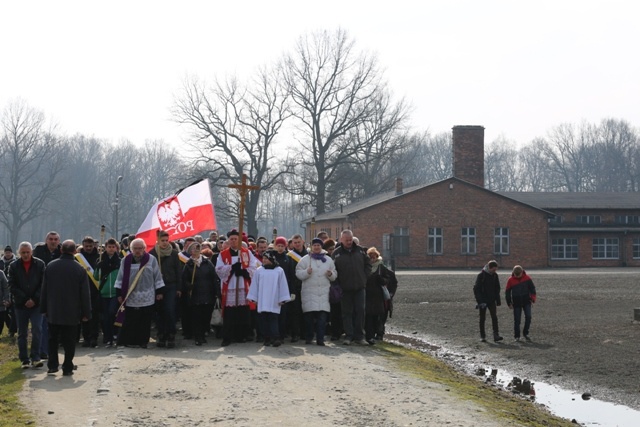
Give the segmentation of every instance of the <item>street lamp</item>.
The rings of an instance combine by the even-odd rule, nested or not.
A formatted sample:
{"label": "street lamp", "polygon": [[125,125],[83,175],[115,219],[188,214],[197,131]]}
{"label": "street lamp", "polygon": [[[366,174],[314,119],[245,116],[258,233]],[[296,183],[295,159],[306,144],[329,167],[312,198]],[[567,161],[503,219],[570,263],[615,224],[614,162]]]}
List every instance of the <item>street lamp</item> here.
{"label": "street lamp", "polygon": [[123,176],[118,176],[116,183],[115,202],[115,235],[114,237],[117,241],[119,238],[119,228],[118,224],[119,216],[119,183],[123,180]]}

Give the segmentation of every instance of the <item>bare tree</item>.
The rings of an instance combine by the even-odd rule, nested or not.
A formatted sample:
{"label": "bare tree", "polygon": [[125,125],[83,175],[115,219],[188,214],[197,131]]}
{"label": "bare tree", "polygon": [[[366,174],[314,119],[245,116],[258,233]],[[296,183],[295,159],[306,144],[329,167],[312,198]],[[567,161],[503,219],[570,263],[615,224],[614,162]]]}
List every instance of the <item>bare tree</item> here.
{"label": "bare tree", "polygon": [[[281,85],[282,80],[275,71],[262,69],[250,88],[243,88],[234,78],[223,83],[217,82],[212,89],[208,90],[200,83],[194,79],[185,83],[183,95],[176,101],[173,114],[177,121],[188,126],[193,137],[191,144],[198,154],[195,164],[200,170],[208,170],[208,176],[215,185],[225,185],[230,182],[238,184],[243,174],[247,174],[251,184],[261,188],[250,191],[245,207],[248,232],[252,234],[257,233],[256,215],[261,192],[272,187],[286,170],[283,166],[287,161],[278,162],[273,153],[273,145],[282,126],[290,114],[286,104],[286,93]],[[237,209],[238,204],[235,195],[230,194],[231,199],[237,202],[226,205]]]}
{"label": "bare tree", "polygon": [[590,173],[588,165],[589,155],[589,143],[591,130],[588,124],[584,123],[579,127],[569,124],[562,124],[551,129],[547,140],[541,142],[538,148],[549,165],[552,180],[551,189],[555,191],[567,191],[571,192],[588,191],[590,187]]}
{"label": "bare tree", "polygon": [[45,131],[45,118],[44,113],[29,106],[23,101],[19,100],[9,104],[5,109],[0,120],[2,131],[0,139],[0,222],[9,229],[10,242],[15,245],[21,229],[24,225],[46,213],[45,206],[50,199],[55,198],[59,188],[59,179],[64,168],[61,158],[61,142],[49,131]]}
{"label": "bare tree", "polygon": [[523,147],[518,154],[519,171],[518,172],[521,178],[522,186],[522,191],[535,191],[533,192],[548,191],[551,187],[549,181],[550,174],[548,162],[541,153],[539,147],[545,142],[535,138],[529,145]]}
{"label": "bare tree", "polygon": [[[408,106],[402,101],[394,104],[389,93],[380,91],[368,117],[351,131],[348,138],[353,140],[354,148],[353,165],[347,172],[357,189],[356,198],[367,198],[388,189],[393,186],[394,172],[392,165],[410,142],[406,134],[408,114]],[[344,182],[349,182],[347,176]]]}
{"label": "bare tree", "polygon": [[594,179],[594,191],[629,191],[633,189],[633,182],[635,181],[633,159],[638,149],[638,137],[627,121],[613,119],[604,119],[594,132],[593,148],[591,162],[595,174]]}
{"label": "bare tree", "polygon": [[[348,138],[349,134],[370,117],[377,101],[377,95],[383,87],[377,59],[364,53],[357,53],[353,42],[343,29],[333,32],[323,31],[303,36],[299,39],[293,53],[285,55],[283,62],[285,80],[292,100],[294,116],[299,120],[302,135],[301,166],[312,166],[315,172],[315,178],[302,183],[299,192],[315,206],[317,214],[324,213],[331,201],[327,199],[326,190],[333,179],[338,166],[353,161],[353,156],[359,147]],[[308,191],[312,185],[314,191]]]}
{"label": "bare tree", "polygon": [[506,140],[504,137],[500,137],[489,145],[485,151],[485,187],[494,191],[521,191],[523,187],[518,171],[519,170],[517,150],[514,148],[515,142]]}

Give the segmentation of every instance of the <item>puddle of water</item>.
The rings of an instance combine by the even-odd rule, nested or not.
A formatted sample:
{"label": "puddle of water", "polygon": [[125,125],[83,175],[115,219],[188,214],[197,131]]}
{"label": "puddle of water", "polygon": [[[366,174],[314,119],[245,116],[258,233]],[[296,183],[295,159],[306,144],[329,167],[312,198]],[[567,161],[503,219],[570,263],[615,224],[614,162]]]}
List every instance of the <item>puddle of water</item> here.
{"label": "puddle of water", "polygon": [[[479,377],[483,377],[485,381],[494,383],[505,389],[522,395],[527,398],[547,407],[554,415],[571,420],[576,420],[581,426],[640,426],[640,411],[624,406],[598,400],[593,398],[589,395],[572,392],[547,383],[518,378],[510,372],[499,370],[494,367],[467,363],[466,367],[467,373]],[[416,336],[408,336],[394,333],[388,334],[389,340],[397,344],[413,348],[433,355],[436,351],[442,355],[443,348],[429,343]]]}

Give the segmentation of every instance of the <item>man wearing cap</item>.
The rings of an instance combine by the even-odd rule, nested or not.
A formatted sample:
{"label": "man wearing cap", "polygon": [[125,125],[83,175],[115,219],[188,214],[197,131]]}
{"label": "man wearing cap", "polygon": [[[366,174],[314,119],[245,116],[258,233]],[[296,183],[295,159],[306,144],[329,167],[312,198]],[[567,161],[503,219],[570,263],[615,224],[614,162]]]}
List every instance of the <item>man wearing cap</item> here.
{"label": "man wearing cap", "polygon": [[216,272],[222,281],[222,301],[223,317],[222,346],[228,346],[232,341],[245,342],[250,326],[250,310],[247,296],[252,276],[259,263],[249,250],[241,246],[239,231],[234,229],[227,234],[230,247],[222,251],[218,257],[216,264]]}

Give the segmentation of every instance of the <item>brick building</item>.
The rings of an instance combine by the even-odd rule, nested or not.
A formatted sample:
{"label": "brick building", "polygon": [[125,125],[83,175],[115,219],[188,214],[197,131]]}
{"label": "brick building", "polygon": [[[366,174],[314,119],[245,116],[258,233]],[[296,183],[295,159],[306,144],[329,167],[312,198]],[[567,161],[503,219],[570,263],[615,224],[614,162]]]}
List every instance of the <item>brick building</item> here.
{"label": "brick building", "polygon": [[312,218],[304,222],[308,241],[320,231],[326,231],[332,239],[338,238],[342,229],[351,229],[365,246],[377,246],[387,260],[392,259],[396,268],[477,268],[490,259],[495,259],[502,265],[524,264],[527,268],[537,267],[620,266],[629,265],[640,266],[640,196],[636,193],[519,193],[493,192],[484,188],[484,128],[480,126],[455,126],[453,130],[453,177],[435,183],[404,189],[400,178],[396,182],[396,189]]}

